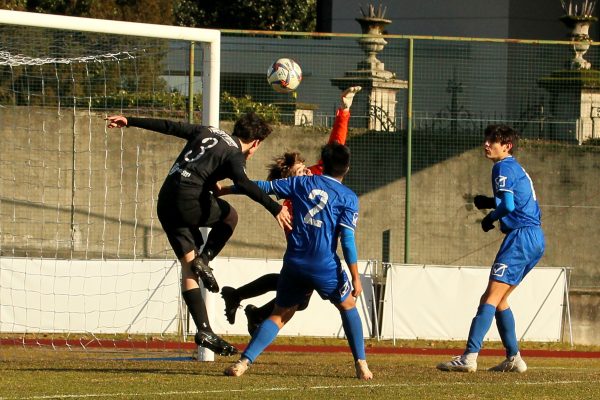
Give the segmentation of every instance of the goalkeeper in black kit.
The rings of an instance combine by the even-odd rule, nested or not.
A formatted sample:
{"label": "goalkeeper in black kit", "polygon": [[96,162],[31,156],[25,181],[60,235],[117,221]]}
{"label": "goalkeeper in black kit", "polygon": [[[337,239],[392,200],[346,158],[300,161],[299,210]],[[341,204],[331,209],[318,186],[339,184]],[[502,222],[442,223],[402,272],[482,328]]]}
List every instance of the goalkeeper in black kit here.
{"label": "goalkeeper in black kit", "polygon": [[[231,179],[241,192],[262,205],[274,216],[282,228],[291,229],[291,219],[288,211],[262,191],[245,174],[245,161],[253,155],[263,141],[272,131],[270,126],[254,113],[248,113],[238,120],[231,135],[217,128],[159,119],[113,116],[106,117],[108,128],[137,127],[185,139],[187,142],[168,174],[158,195],[157,214],[171,246],[182,266],[182,278],[181,285],[182,295],[198,330],[194,341],[200,346],[205,347],[220,355],[235,355],[238,350],[214,333],[210,325],[204,300],[199,287],[200,279],[207,290],[217,293],[219,288],[209,263],[222,249],[234,231],[238,220],[237,212],[228,202],[213,196],[212,191],[220,180]],[[203,227],[211,228],[201,254],[199,250],[205,242],[199,229]]]}

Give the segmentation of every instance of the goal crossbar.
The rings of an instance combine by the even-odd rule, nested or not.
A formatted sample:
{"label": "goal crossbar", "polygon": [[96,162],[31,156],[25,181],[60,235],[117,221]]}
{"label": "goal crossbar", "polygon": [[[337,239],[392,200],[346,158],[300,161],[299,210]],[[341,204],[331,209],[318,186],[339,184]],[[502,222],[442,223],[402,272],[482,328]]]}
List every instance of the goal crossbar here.
{"label": "goal crossbar", "polygon": [[203,97],[202,120],[205,125],[219,127],[219,108],[220,46],[221,34],[219,30],[162,25],[65,16],[15,11],[5,10],[0,10],[0,24],[16,25],[77,31],[167,39],[188,41],[201,43],[204,52],[203,63]]}

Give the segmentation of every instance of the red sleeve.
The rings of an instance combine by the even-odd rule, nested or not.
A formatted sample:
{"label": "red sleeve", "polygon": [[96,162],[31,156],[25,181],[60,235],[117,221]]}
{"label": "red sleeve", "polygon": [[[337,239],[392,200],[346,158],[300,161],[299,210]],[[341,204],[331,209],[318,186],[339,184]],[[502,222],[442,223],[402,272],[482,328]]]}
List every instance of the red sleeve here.
{"label": "red sleeve", "polygon": [[[287,207],[290,214],[294,213],[293,212],[293,210],[292,201],[289,199],[285,199],[283,203],[283,205]],[[290,233],[291,231],[290,229],[286,228],[285,227],[284,231],[286,235]]]}
{"label": "red sleeve", "polygon": [[[346,142],[348,130],[348,124],[350,117],[350,111],[347,109],[337,108],[336,115],[333,127],[329,138],[328,143],[336,143],[345,144]],[[323,169],[322,160],[319,160],[318,163],[312,166],[308,167],[314,175],[323,175]]]}
{"label": "red sleeve", "polygon": [[322,160],[319,160],[318,163],[312,166],[308,167],[308,168],[312,173],[314,175],[322,175],[323,173],[323,165]]}
{"label": "red sleeve", "polygon": [[332,143],[337,142],[345,145],[348,131],[348,124],[350,117],[350,111],[347,109],[343,109],[337,108],[336,115],[334,123],[329,139],[328,143]]}

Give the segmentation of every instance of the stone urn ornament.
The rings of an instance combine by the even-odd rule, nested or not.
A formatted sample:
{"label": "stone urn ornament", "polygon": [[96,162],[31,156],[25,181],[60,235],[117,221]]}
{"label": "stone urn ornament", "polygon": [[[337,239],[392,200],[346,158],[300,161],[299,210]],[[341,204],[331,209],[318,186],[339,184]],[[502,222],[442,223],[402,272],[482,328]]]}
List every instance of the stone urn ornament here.
{"label": "stone urn ornament", "polygon": [[384,32],[384,27],[393,21],[384,18],[386,10],[380,5],[376,11],[374,4],[369,4],[366,11],[360,6],[362,17],[355,19],[359,22],[363,34],[372,36],[362,38],[358,41],[360,46],[365,53],[367,57],[364,61],[359,64],[364,69],[384,71],[384,64],[376,58],[377,54],[383,50],[387,42],[382,36]]}
{"label": "stone urn ornament", "polygon": [[561,0],[561,4],[565,14],[559,19],[572,31],[569,35],[573,44],[575,55],[571,63],[571,69],[576,70],[587,70],[591,68],[591,63],[584,59],[583,57],[588,50],[592,41],[589,36],[589,29],[592,23],[598,20],[592,15],[595,7],[596,0],[582,0],[584,1],[571,0],[567,1]]}

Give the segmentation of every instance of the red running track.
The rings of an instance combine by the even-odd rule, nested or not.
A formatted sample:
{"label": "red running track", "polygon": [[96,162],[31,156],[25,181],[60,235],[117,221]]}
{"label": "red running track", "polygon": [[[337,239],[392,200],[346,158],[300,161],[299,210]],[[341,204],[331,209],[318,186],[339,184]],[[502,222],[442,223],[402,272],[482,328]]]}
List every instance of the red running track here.
{"label": "red running track", "polygon": [[[41,339],[0,339],[0,346],[30,346],[66,348],[94,348],[117,349],[180,350],[195,350],[197,346],[190,342],[165,342],[156,340],[150,341],[107,340]],[[366,346],[366,354],[447,355],[461,355],[464,349],[438,348],[377,347]],[[561,358],[600,358],[600,351],[539,350],[521,350],[522,355],[528,357]],[[327,353],[349,352],[349,348],[345,346],[307,345],[270,345],[266,351],[271,352],[294,352]],[[506,352],[502,349],[483,349],[480,354],[484,356],[504,356]],[[244,349],[247,344],[235,344],[240,349]]]}

